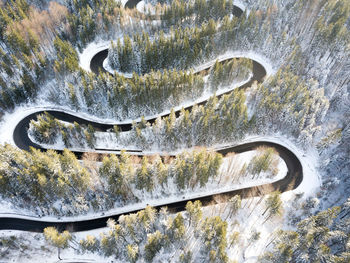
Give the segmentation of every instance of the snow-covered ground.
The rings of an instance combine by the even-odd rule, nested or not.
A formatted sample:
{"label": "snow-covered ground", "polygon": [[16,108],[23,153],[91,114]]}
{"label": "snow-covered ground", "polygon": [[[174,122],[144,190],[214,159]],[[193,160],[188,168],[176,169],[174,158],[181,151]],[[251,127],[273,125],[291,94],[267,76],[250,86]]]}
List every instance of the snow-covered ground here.
{"label": "snow-covered ground", "polygon": [[[0,134],[2,135],[0,138],[0,143],[8,143],[14,145],[13,136],[13,132],[15,128],[19,121],[32,114],[36,112],[41,111],[55,110],[64,112],[84,119],[101,123],[106,124],[116,125],[125,124],[129,124],[134,121],[138,122],[141,121],[141,117],[136,119],[126,119],[122,121],[117,121],[112,119],[100,118],[83,112],[79,112],[73,111],[67,107],[58,106],[43,100],[36,103],[32,103],[18,107],[11,113],[8,112],[4,115],[0,124]],[[208,100],[213,94],[208,91],[195,101],[192,100],[186,101],[174,108],[175,111],[180,110],[201,102]],[[216,93],[218,95],[228,92],[236,88],[241,86],[250,81],[252,75],[250,75],[248,79],[241,81],[237,83],[232,83],[232,85],[220,88]],[[155,115],[144,116],[146,120],[153,119],[159,116],[162,116],[170,113],[170,110],[167,110]],[[103,148],[108,149],[110,145],[104,145],[103,143],[105,140],[101,138],[101,145],[98,146],[98,148]],[[62,149],[62,145],[44,145],[49,148]],[[113,149],[116,145],[112,144]],[[215,62],[211,61],[210,64]],[[225,58],[221,59],[225,61]],[[112,143],[109,140],[108,143]]]}
{"label": "snow-covered ground", "polygon": [[[112,150],[119,149],[126,147],[131,150],[130,148],[131,144],[121,144],[121,140],[116,138],[113,133],[96,132],[96,139],[95,148],[100,149]],[[207,89],[202,95],[202,96],[195,100],[188,100],[173,108],[175,112],[176,111],[195,105],[208,100],[213,94]],[[233,90],[249,82],[252,77],[251,73],[248,78],[239,82],[234,82],[229,86],[220,87],[216,92],[217,96],[224,94]],[[44,144],[39,142],[35,140],[35,138],[31,137],[29,132],[31,140],[44,147],[50,149],[63,150],[65,147],[60,135],[55,144]],[[123,121],[104,120],[98,119],[97,122],[108,124],[118,125],[123,124],[130,124],[134,121],[138,122],[141,121],[141,117],[133,120],[131,119],[127,119]],[[152,119],[169,114],[170,114],[170,110],[166,110],[158,114],[145,116],[145,120],[149,120]],[[70,111],[65,110],[67,109],[62,109],[62,111],[82,118],[86,118],[79,113],[77,113]],[[70,150],[80,151],[85,150],[81,146],[73,145]],[[53,108],[49,107],[43,110],[49,110]],[[121,136],[126,136],[124,135],[128,133],[121,133]],[[28,110],[31,113],[36,112]],[[88,120],[93,120],[92,118],[88,118]]]}
{"label": "snow-covered ground", "polygon": [[[274,237],[273,232],[278,228],[287,226],[281,218],[276,218],[268,222],[264,223],[262,216],[264,209],[263,197],[243,200],[243,208],[239,211],[238,215],[228,220],[229,226],[228,232],[239,231],[241,236],[239,243],[234,247],[228,249],[230,258],[235,259],[239,262],[258,262],[258,256],[261,252],[265,251],[266,247]],[[268,141],[277,143],[282,145],[293,151],[301,162],[303,167],[304,177],[301,184],[297,189],[282,194],[286,214],[294,212],[290,201],[293,199],[295,194],[304,193],[304,197],[313,196],[320,186],[321,182],[316,168],[318,165],[318,155],[315,149],[310,149],[306,151],[302,150],[303,147],[277,134],[273,136],[255,136],[249,137],[235,144],[257,141]],[[0,124],[0,143],[8,142],[14,144],[12,134],[17,122],[26,116],[39,110],[47,110],[51,109],[61,110],[84,118],[103,123],[113,124],[117,124],[113,119],[100,119],[85,113],[77,113],[72,111],[67,107],[57,107],[46,102],[19,107],[11,114],[7,113]],[[29,258],[23,257],[18,253],[11,260],[15,262],[52,262],[57,260],[56,250],[49,249],[41,234],[25,233],[21,231],[0,231],[0,238],[6,236],[14,235],[21,239],[26,240],[26,244],[31,248]],[[110,41],[99,41],[101,42],[91,43],[80,55],[80,62],[82,67],[89,72],[90,69],[90,60],[96,53],[109,47]],[[96,254],[79,255],[75,254],[73,248],[62,251],[62,258],[70,261],[99,262],[104,262],[111,261],[111,259],[104,259]],[[264,65],[268,75],[273,75],[276,71],[269,60],[254,52],[246,52],[232,51],[224,55],[229,56],[242,56],[246,57],[250,54],[252,58]],[[203,208],[205,215],[218,215],[225,219],[227,215],[223,204],[219,205],[211,206]],[[107,149],[110,144],[110,139],[106,138],[107,135],[98,133],[98,144]],[[104,231],[108,231],[107,227],[92,231],[77,233],[76,236],[81,238],[88,234],[97,236]],[[260,238],[257,242],[248,245],[248,241],[252,230],[255,229],[261,233]],[[7,203],[0,203],[0,211],[10,211],[14,208],[9,207]],[[245,10],[245,5],[243,0],[235,0],[234,4]],[[214,148],[228,147],[232,145],[215,145]],[[124,6],[128,0],[120,0]],[[225,160],[223,166],[227,165],[228,160]],[[142,7],[140,3],[137,8],[141,10]],[[197,67],[201,67],[206,68],[205,64]],[[131,149],[130,145],[122,146],[126,148],[127,146]],[[238,227],[235,221],[236,219],[239,223]],[[88,215],[92,217],[100,215]],[[114,136],[113,133],[107,136]],[[117,147],[121,144],[110,147]],[[130,122],[130,119],[124,122]],[[28,215],[27,218],[33,218]],[[244,159],[249,157],[241,157]],[[185,198],[189,198],[186,194]],[[279,170],[282,171],[283,167]]]}
{"label": "snow-covered ground", "polygon": [[[292,192],[304,192],[308,195],[313,195],[320,185],[320,181],[315,167],[317,166],[317,155],[315,151],[310,151],[306,154],[293,143],[282,136],[277,135],[272,137],[264,137],[259,136],[248,138],[245,140],[235,144],[235,145],[254,141],[269,141],[281,144],[293,151],[302,163],[304,172],[304,179],[301,185],[295,190]],[[15,127],[20,120],[29,115],[35,112],[43,110],[61,110],[85,119],[102,123],[115,124],[113,120],[100,119],[86,114],[72,112],[69,109],[57,107],[50,105],[39,107],[25,107],[25,106],[17,108],[13,113],[4,115],[3,121],[0,125],[0,135],[1,133],[0,143],[6,143],[14,144],[12,135]],[[110,137],[115,138],[115,135],[111,133],[97,133],[97,136],[100,148],[108,149],[108,145],[111,150],[123,148],[127,150],[138,150],[137,147],[130,145],[113,145],[110,139],[105,137]],[[149,201],[144,202],[146,203],[140,205],[127,207],[126,210],[119,211],[121,212],[129,210],[138,209],[145,207],[145,204],[153,204]],[[15,210],[7,205],[9,204],[3,204],[2,211],[6,211],[10,212]],[[216,149],[228,147],[234,145],[216,145],[212,147]],[[147,151],[142,154],[155,154],[160,152],[154,151]],[[179,198],[165,200],[164,203],[179,200]],[[64,148],[61,141],[61,145],[54,145],[56,149]],[[118,153],[118,151],[108,151],[111,153]],[[170,154],[176,154],[180,152],[177,151]],[[256,182],[250,185],[256,185],[259,183]],[[284,193],[283,196],[288,196],[288,193]],[[105,151],[96,151],[100,153]],[[86,150],[84,149],[75,149],[78,150]],[[193,196],[195,199],[196,195]]]}
{"label": "snow-covered ground", "polygon": [[[274,182],[284,178],[287,173],[287,167],[284,161],[279,156],[277,165],[278,173],[274,175],[268,172],[264,173],[263,171],[260,175],[253,176],[249,174],[245,176],[240,175],[240,172],[244,164],[248,165],[255,155],[260,154],[255,150],[252,151],[250,151],[225,157],[222,164],[220,168],[219,175],[220,177],[218,185],[219,185],[220,189],[230,190],[230,185],[233,181],[240,188],[244,188]],[[210,191],[211,186],[208,184],[208,191]]]}
{"label": "snow-covered ground", "polygon": [[294,194],[304,193],[304,197],[313,196],[319,189],[321,185],[321,180],[318,172],[316,168],[318,165],[318,154],[315,149],[309,148],[306,153],[301,146],[299,147],[293,142],[287,139],[283,136],[278,134],[273,135],[275,136],[251,136],[246,138],[238,143],[235,143],[231,145],[216,145],[211,148],[215,149],[219,149],[231,147],[236,145],[241,144],[252,142],[261,141],[270,142],[279,144],[287,148],[295,154],[301,163],[303,168],[303,175],[304,175],[302,183],[298,187],[292,191],[286,192],[282,194],[285,198],[291,197]]}
{"label": "snow-covered ground", "polygon": [[[0,233],[0,239],[14,237],[16,238],[16,242],[20,248],[18,249],[9,248],[9,255],[4,254],[1,258],[1,262],[31,263],[45,263],[62,262],[60,263],[69,262],[83,262],[87,263],[92,262],[113,262],[113,260],[102,257],[97,254],[85,253],[83,255],[77,254],[76,250],[72,248],[62,249],[60,253],[60,259],[59,261],[57,248],[50,246],[45,239],[43,234],[39,233],[35,233],[13,230],[2,230]],[[101,233],[101,230],[76,233],[74,236],[78,241],[86,236],[87,234],[97,236]]]}
{"label": "snow-covered ground", "polygon": [[[214,145],[211,149],[217,150],[234,146],[250,142],[261,141],[272,142],[284,146],[293,152],[298,158],[302,164],[304,177],[302,183],[294,190],[292,195],[296,193],[303,193],[306,197],[314,195],[319,189],[321,185],[321,180],[316,168],[318,165],[318,154],[315,149],[310,149],[306,152],[296,145],[291,141],[280,135],[277,134],[273,136],[259,136],[249,137],[243,140],[230,145]],[[120,153],[120,151],[108,151],[107,149],[123,149],[130,150],[131,155],[133,151],[138,155],[162,154],[162,152],[157,150],[138,152],[134,151],[141,151],[136,145],[128,144],[121,145],[120,143],[114,144],[116,137],[114,133],[101,133],[97,133],[97,145],[102,146],[98,149],[106,149],[106,151],[97,151],[97,152]],[[178,154],[181,150],[170,152],[165,152],[169,154]],[[129,132],[124,132],[118,135],[127,137]],[[259,184],[256,180],[254,184],[244,186],[260,185]],[[282,195],[289,196],[288,192],[287,192]],[[85,149],[76,149],[80,151]],[[120,141],[124,141],[122,137]],[[54,147],[60,146],[58,145]]]}
{"label": "snow-covered ground", "polygon": [[[64,107],[55,105],[42,100],[36,103],[32,103],[24,105],[18,107],[11,113],[8,112],[4,115],[0,124],[0,135],[1,133],[0,142],[1,144],[8,143],[14,145],[13,136],[13,132],[16,126],[21,120],[30,115],[36,112],[40,111],[44,111],[55,110],[64,112],[84,119],[101,123],[106,124],[117,125],[124,124],[128,124],[132,123],[133,119],[127,119],[122,121],[118,121],[111,119],[101,118],[82,112],[77,112],[73,111],[68,107]],[[187,101],[180,105],[174,108],[175,111],[179,110],[183,107],[185,108],[194,104],[199,103],[208,99],[213,94],[207,93],[200,98],[195,101]],[[227,92],[248,82],[250,78],[249,79],[232,85],[233,86],[225,87],[217,92],[217,95]],[[165,115],[170,113],[170,110],[166,110],[156,115],[145,116],[145,120],[153,119],[159,116]],[[104,145],[106,139],[102,138],[100,139],[101,143],[100,148],[108,149],[108,145]],[[62,145],[44,145],[49,148],[62,149]],[[141,116],[140,118],[133,120],[137,122],[141,121]],[[108,143],[112,143],[109,140]],[[113,144],[113,147],[117,146]],[[100,135],[97,136],[100,138]]]}
{"label": "snow-covered ground", "polygon": [[141,1],[136,5],[136,9],[141,13],[149,14],[151,15],[155,15],[156,9],[155,11],[155,6],[154,6],[150,4],[146,4],[145,1],[141,0],[143,1]]}
{"label": "snow-covered ground", "polygon": [[234,5],[235,5],[241,9],[241,10],[245,11],[246,9],[246,5],[243,1],[239,0],[233,0]]}
{"label": "snow-covered ground", "polygon": [[90,63],[92,58],[99,52],[109,48],[111,43],[111,41],[101,40],[90,43],[82,52],[83,53],[78,53],[79,57],[80,67],[84,69],[86,71],[90,72]]}
{"label": "snow-covered ground", "polygon": [[[217,145],[213,146],[213,149],[225,148],[239,144],[256,141],[266,141],[278,143],[290,149],[298,157],[302,164],[304,173],[304,180],[298,188],[291,192],[283,193],[283,197],[286,199],[292,199],[295,193],[305,193],[305,197],[309,196],[315,193],[320,185],[320,181],[315,167],[317,164],[317,156],[314,152],[310,151],[306,153],[299,149],[295,144],[278,135],[272,137],[260,136],[251,137],[232,145]],[[158,205],[176,201],[182,198],[187,199],[195,198],[203,195],[217,193],[228,190],[228,188],[233,186],[222,188],[218,191],[213,191],[211,186],[204,192],[202,190],[200,196],[196,193],[185,194],[181,196],[177,195],[160,200],[162,201],[157,200],[147,199],[142,203],[131,205],[121,208],[114,209],[104,214],[106,215],[125,212],[144,208],[147,204],[154,205]],[[246,181],[242,184],[236,184],[234,189],[251,186],[258,185],[263,181]],[[72,218],[72,217],[67,218],[67,220],[81,220],[98,216],[100,214],[86,215]],[[2,207],[2,211],[15,212],[19,212],[5,203]],[[53,217],[46,217],[42,220],[49,220],[56,221],[57,219]],[[144,154],[157,154],[157,151],[144,152]],[[280,171],[279,176],[283,173],[283,167]],[[273,180],[276,180],[281,177],[277,177]],[[125,149],[129,149],[126,146]],[[24,218],[28,218],[25,215]]]}
{"label": "snow-covered ground", "polygon": [[277,71],[277,70],[273,65],[271,61],[266,57],[262,55],[255,51],[248,51],[237,50],[233,51],[229,51],[219,56],[215,57],[216,58],[206,63],[195,66],[193,68],[194,71],[197,72],[209,67],[214,64],[216,60],[221,61],[222,61],[234,58],[247,58],[255,61],[262,65],[265,69],[266,71],[266,75],[267,79],[270,76],[274,75]]}
{"label": "snow-covered ground", "polygon": [[108,59],[108,56],[103,62],[103,68],[108,72],[113,75],[117,73],[118,74],[124,76],[126,78],[132,78],[133,73],[126,73],[115,70],[110,66]]}

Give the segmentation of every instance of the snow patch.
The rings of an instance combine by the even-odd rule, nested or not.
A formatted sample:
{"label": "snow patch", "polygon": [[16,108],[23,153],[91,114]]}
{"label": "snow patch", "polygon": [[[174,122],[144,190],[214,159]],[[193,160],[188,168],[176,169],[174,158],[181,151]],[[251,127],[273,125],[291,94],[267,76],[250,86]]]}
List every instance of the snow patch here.
{"label": "snow patch", "polygon": [[[315,149],[308,149],[306,153],[298,147],[293,142],[278,134],[272,136],[251,136],[232,145],[224,145],[224,147],[229,147],[250,142],[265,141],[279,144],[287,148],[295,154],[301,163],[303,170],[303,179],[300,185],[295,189],[293,191],[285,192],[281,195],[287,198],[293,199],[294,194],[304,193],[304,196],[307,197],[314,196],[317,192],[322,184],[320,176],[316,168],[318,165],[318,155]],[[214,149],[222,148],[222,145],[215,145]]]}
{"label": "snow patch", "polygon": [[125,7],[125,4],[130,0],[117,0],[115,1],[120,2],[123,7]]}
{"label": "snow patch", "polygon": [[247,58],[255,61],[262,65],[265,68],[266,72],[266,77],[268,77],[274,75],[277,71],[277,69],[273,67],[273,65],[271,61],[266,57],[262,55],[255,51],[242,51],[239,50],[235,51],[229,51],[222,55],[216,57],[215,59],[203,64],[194,67],[193,70],[196,72],[200,71],[214,64],[217,59],[220,62],[226,60],[234,58]]}
{"label": "snow patch", "polygon": [[117,74],[116,73],[125,77],[126,78],[132,78],[133,74],[131,73],[126,73],[118,71],[112,68],[109,63],[108,58],[108,56],[103,62],[103,68],[108,72],[113,75]]}
{"label": "snow patch", "polygon": [[[239,0],[235,0],[233,1],[235,6],[239,7],[241,10],[246,11],[247,8],[245,3],[243,1]],[[250,11],[248,10],[247,10],[248,12]]]}
{"label": "snow patch", "polygon": [[99,52],[109,48],[110,46],[110,41],[104,41],[100,40],[100,41],[90,43],[83,51],[84,52],[80,53],[78,51],[80,66],[82,68],[86,71],[91,72],[90,65],[92,58]]}

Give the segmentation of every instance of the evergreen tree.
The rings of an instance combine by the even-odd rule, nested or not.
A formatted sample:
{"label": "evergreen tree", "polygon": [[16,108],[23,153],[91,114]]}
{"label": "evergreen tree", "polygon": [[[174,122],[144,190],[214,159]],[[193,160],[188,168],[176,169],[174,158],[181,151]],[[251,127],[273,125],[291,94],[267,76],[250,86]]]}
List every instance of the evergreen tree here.
{"label": "evergreen tree", "polygon": [[198,225],[202,218],[202,213],[203,215],[201,208],[201,202],[197,200],[193,204],[190,200],[186,205],[186,210],[189,216],[189,224],[190,226],[193,224],[195,228]]}
{"label": "evergreen tree", "polygon": [[280,198],[281,193],[279,191],[275,191],[268,196],[265,203],[266,205],[266,209],[263,214],[264,215],[268,210],[269,212],[268,216],[266,220],[270,218],[271,216],[280,215],[282,214],[282,205],[281,196]]}

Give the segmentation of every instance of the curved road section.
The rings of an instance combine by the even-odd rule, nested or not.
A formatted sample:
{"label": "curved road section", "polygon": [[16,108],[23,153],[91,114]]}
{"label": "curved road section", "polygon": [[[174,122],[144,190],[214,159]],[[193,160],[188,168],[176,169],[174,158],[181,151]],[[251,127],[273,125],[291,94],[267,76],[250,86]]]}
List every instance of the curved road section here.
{"label": "curved road section", "polygon": [[[280,156],[285,162],[288,169],[286,176],[282,179],[273,183],[226,192],[220,194],[203,196],[198,198],[187,199],[172,203],[165,203],[154,207],[159,210],[162,207],[167,206],[170,211],[176,212],[185,210],[186,202],[191,201],[200,200],[203,205],[207,205],[219,202],[224,202],[235,195],[239,195],[243,198],[262,196],[277,190],[283,192],[292,190],[299,186],[303,178],[303,172],[301,163],[295,154],[284,146],[271,142],[259,141],[216,150],[223,155],[234,152],[239,153],[256,149],[258,147],[263,146],[272,147],[276,149]],[[106,225],[107,218],[112,218],[116,220],[122,215],[138,212],[139,210],[133,210],[125,213],[99,217],[95,219],[66,222],[51,222],[39,220],[32,220],[13,217],[6,217],[0,218],[0,229],[9,229],[42,232],[45,227],[52,226],[56,227],[60,230],[68,229],[73,232],[90,230],[107,226]],[[23,150],[28,150],[30,146],[45,151],[46,149],[31,141],[27,132],[30,121],[36,119],[38,115],[43,113],[43,111],[39,111],[26,117],[19,122],[14,131],[13,137],[16,145]],[[89,124],[95,127],[95,130],[106,131],[114,126],[111,124],[104,124],[87,120],[58,110],[49,110],[48,112],[56,118],[68,122],[76,122],[80,124]],[[264,67],[260,64],[254,61],[253,76],[250,82],[238,88],[244,88],[250,86],[254,80],[260,82],[264,79],[266,72]],[[131,129],[131,124],[118,125],[123,131],[127,131]],[[79,158],[84,152],[74,152]],[[156,119],[147,120],[152,123]],[[189,110],[193,107],[188,107]]]}
{"label": "curved road section", "polygon": [[[32,147],[43,150],[47,150],[29,139],[27,131],[31,120],[37,120],[37,116],[44,113],[44,111],[38,111],[27,116],[23,119],[16,125],[13,136],[14,141],[17,147],[24,150],[29,150],[30,147]],[[49,110],[45,112],[47,112],[56,118],[63,121],[72,123],[75,122],[85,125],[91,124],[97,131],[106,131],[113,128],[113,124],[104,124],[87,120],[65,112],[57,110]],[[267,74],[265,69],[263,65],[256,61],[252,59],[253,65],[253,75],[249,81],[245,84],[237,88],[240,89],[244,89],[250,87],[255,81],[262,82]],[[97,53],[92,59],[91,62],[91,70],[97,73],[104,70],[103,67],[103,62],[109,53],[107,49]],[[118,125],[121,131],[130,131],[132,128],[132,123],[124,124]],[[156,120],[156,118],[144,118],[152,125]],[[209,66],[196,73],[204,72],[208,71],[213,66]],[[233,92],[230,90],[216,97],[219,98],[226,94]],[[194,105],[183,108],[186,110],[192,111],[191,110]],[[176,117],[179,117],[181,110],[175,112]],[[75,152],[78,157],[84,153],[80,152]],[[163,118],[169,116],[169,114],[159,115]],[[199,105],[203,105],[207,102],[205,101],[196,104]],[[232,58],[221,61],[222,63],[234,58]]]}
{"label": "curved road section", "polygon": [[[255,197],[265,195],[277,190],[283,192],[292,190],[299,186],[303,178],[303,174],[302,165],[295,154],[285,147],[275,143],[267,142],[254,142],[219,150],[217,151],[224,155],[231,152],[240,153],[247,151],[253,150],[260,146],[274,147],[286,164],[288,171],[284,178],[273,183],[230,191],[219,194],[203,196],[199,198],[187,199],[172,203],[161,204],[153,207],[158,210],[166,205],[171,212],[185,211],[186,202],[200,200],[204,206],[219,203],[225,202],[235,195],[239,195],[243,198]],[[45,227],[53,226],[61,230],[67,229],[72,232],[85,231],[99,228],[106,227],[106,223],[109,218],[115,219],[117,221],[120,216],[138,212],[139,210],[133,210],[125,213],[117,214],[109,216],[102,216],[94,219],[78,221],[64,222],[49,222],[38,220],[33,220],[10,217],[6,217],[0,218],[0,229],[8,229],[29,231],[36,232],[42,232]]]}
{"label": "curved road section", "polygon": [[[261,146],[274,147],[286,164],[288,170],[286,176],[282,179],[272,183],[246,188],[235,190],[213,195],[208,195],[190,199],[184,199],[177,202],[161,204],[153,207],[158,210],[166,205],[171,212],[185,211],[186,202],[191,201],[200,200],[204,206],[221,202],[225,202],[230,198],[236,195],[246,198],[265,195],[277,190],[283,192],[295,189],[299,186],[303,179],[303,171],[301,163],[295,154],[287,148],[276,143],[262,141],[258,141],[216,150],[224,156],[229,153],[240,153],[253,150]],[[117,220],[120,216],[138,212],[139,209],[123,213],[97,217],[95,219],[83,220],[78,220],[69,222],[65,221],[47,221],[31,219],[25,219],[13,217],[4,217],[0,218],[0,230],[8,229],[29,231],[36,232],[42,232],[45,227],[53,226],[61,230],[67,229],[72,232],[85,231],[99,228],[106,227],[106,223],[109,218]],[[31,141],[27,132],[30,121],[37,119],[38,115],[43,113],[43,111],[38,111],[26,117],[19,122],[15,128],[13,136],[15,144],[21,149],[26,150],[32,147],[45,151],[46,149]],[[49,110],[48,112],[56,118],[68,122],[76,122],[80,124],[89,124],[95,127],[95,130],[106,131],[114,126],[91,121],[60,111]],[[255,81],[261,82],[266,75],[266,70],[262,65],[253,60],[253,77],[249,82],[238,88],[242,89],[250,86]],[[104,70],[102,65],[108,54],[107,49],[96,54],[91,61],[91,70],[97,74],[100,70]],[[132,128],[131,124],[127,124],[119,125],[122,131],[128,131]],[[84,152],[74,152],[79,158]],[[135,5],[140,1],[131,1],[126,4],[134,3]],[[153,123],[156,119],[148,119],[149,123]],[[192,106],[186,109],[191,110]],[[178,110],[177,116],[181,113]],[[203,70],[211,69],[209,68]]]}

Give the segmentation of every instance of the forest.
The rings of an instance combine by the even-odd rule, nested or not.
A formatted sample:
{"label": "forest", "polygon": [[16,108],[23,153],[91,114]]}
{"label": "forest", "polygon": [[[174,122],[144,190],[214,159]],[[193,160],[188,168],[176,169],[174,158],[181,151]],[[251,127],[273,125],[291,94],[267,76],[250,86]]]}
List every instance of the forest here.
{"label": "forest", "polygon": [[[7,216],[25,216],[40,220],[73,220],[110,214],[141,206],[138,212],[119,216],[117,220],[109,219],[105,228],[82,233],[53,227],[44,228],[43,233],[0,230],[0,262],[42,262],[48,260],[66,259],[133,262],[350,262],[349,243],[350,101],[349,91],[350,79],[349,55],[350,5],[349,0],[289,0],[281,1],[259,0],[144,0],[134,8],[125,7],[125,1],[98,0],[0,0],[0,200],[1,220]],[[257,148],[249,152],[224,154],[214,151],[261,141],[277,143],[294,153],[301,166],[301,182],[293,182],[296,187],[285,192],[284,188],[266,189],[294,171],[285,155],[273,148]],[[213,195],[212,203],[188,202],[183,211],[153,208],[150,201],[169,203],[209,193]],[[228,199],[216,192],[249,188],[251,196],[237,195]],[[51,110],[74,115],[87,121],[81,123],[50,115]],[[95,55],[102,51],[108,53],[96,72],[91,65]],[[90,56],[88,71],[83,64],[83,56]],[[109,125],[110,129],[102,129],[94,123]],[[20,148],[28,142],[35,147]],[[29,118],[27,126],[20,126]]]}
{"label": "forest", "polygon": [[1,197],[20,204],[23,208],[35,210],[41,215],[54,214],[63,216],[86,212],[92,209],[94,211],[105,210],[137,201],[146,193],[153,193],[157,195],[158,187],[165,193],[174,183],[178,194],[186,188],[191,189],[204,187],[209,180],[218,176],[218,170],[222,161],[222,156],[214,152],[207,152],[205,149],[182,153],[174,158],[164,160],[158,156],[153,156],[150,161],[147,157],[139,158],[129,155],[125,152],[119,157],[115,155],[104,156],[100,165],[93,165],[94,156],[85,156],[82,164],[71,151],[65,150],[61,155],[51,150],[44,152],[34,149],[29,152],[23,152],[9,145],[5,145],[0,150],[1,167],[0,171],[1,179]]}

